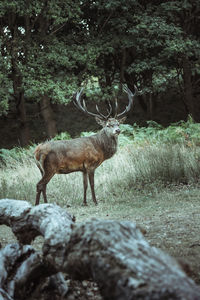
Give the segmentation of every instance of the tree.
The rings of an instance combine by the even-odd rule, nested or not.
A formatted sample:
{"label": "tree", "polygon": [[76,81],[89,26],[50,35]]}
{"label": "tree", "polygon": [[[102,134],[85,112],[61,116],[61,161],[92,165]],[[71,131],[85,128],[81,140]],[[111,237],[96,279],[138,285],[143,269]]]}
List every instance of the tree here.
{"label": "tree", "polygon": [[[169,37],[166,44],[166,48],[165,52],[168,58],[172,63],[171,68],[176,69],[177,79],[177,83],[180,83],[180,89],[186,110],[196,121],[200,121],[199,114],[199,108],[198,102],[200,94],[200,84],[199,86],[200,78],[199,70],[200,62],[200,40],[199,36],[200,24],[198,20],[200,12],[200,5],[199,1],[194,1],[188,0],[186,1],[169,1],[161,4],[159,12],[165,15],[166,22],[174,24],[181,33],[176,37]],[[163,12],[160,12],[162,8]]]}
{"label": "tree", "polygon": [[[43,100],[42,108],[49,132],[49,136],[56,134],[56,130],[55,125],[50,127],[49,123],[53,123],[51,107],[49,101],[68,102],[67,96],[72,95],[71,88],[75,85],[76,79],[72,71],[74,64],[71,60],[71,56],[75,57],[75,48],[73,55],[71,47],[69,52],[67,43],[72,35],[75,26],[71,26],[71,21],[75,22],[80,12],[78,5],[78,1],[70,1],[70,3],[62,0],[56,2],[52,0],[42,1],[13,1],[8,1],[4,0],[0,5],[1,31],[2,36],[1,51],[1,59],[6,67],[1,73],[4,80],[10,87],[10,96],[4,97],[3,107],[5,111],[6,107],[5,101],[14,100],[16,108],[16,115],[19,120],[20,142],[22,146],[26,145],[30,139],[26,109],[26,101],[38,101]],[[68,32],[67,38],[63,35],[59,35],[59,31],[65,27]],[[69,76],[72,81],[69,83]],[[73,41],[69,41],[71,46]],[[44,101],[46,106],[44,108]]]}
{"label": "tree", "polygon": [[[166,1],[162,0],[150,1],[124,0],[68,1],[61,0],[25,1],[5,0],[0,3],[1,57],[2,69],[0,73],[2,99],[0,103],[3,114],[8,110],[8,102],[15,102],[21,136],[21,145],[26,144],[29,138],[28,125],[28,117],[26,111],[26,102],[39,102],[49,136],[55,135],[57,131],[51,103],[68,103],[81,83],[90,83],[89,89],[93,80],[99,83],[94,85],[95,89],[99,86],[101,91],[100,98],[104,100],[113,97],[116,92],[112,87],[119,86],[119,94],[121,91],[119,83],[126,82],[133,91],[133,84],[137,84],[142,89],[143,93],[139,98],[139,102],[148,118],[153,118],[155,102],[170,90],[181,98],[187,114],[191,114],[195,120],[199,121],[200,109],[199,100],[200,94],[199,82],[200,48],[198,16],[200,12],[200,5],[198,0],[186,0]],[[95,101],[94,93],[89,93]]]}
{"label": "tree", "polygon": [[151,101],[157,101],[155,96],[172,89],[176,90],[184,100],[187,113],[192,115],[195,119],[197,110],[195,108],[198,102],[199,92],[199,73],[200,53],[199,28],[198,15],[200,11],[200,7],[199,1],[184,1],[184,6],[182,1],[119,1],[113,0],[108,2],[106,1],[84,2],[82,6],[85,21],[88,25],[89,36],[91,45],[96,43],[98,50],[98,54],[96,64],[93,68],[103,82],[103,86],[109,86],[116,81],[127,82],[132,89],[133,83],[138,83],[142,88],[144,94],[140,99],[142,107],[146,110],[151,110],[152,105]]}

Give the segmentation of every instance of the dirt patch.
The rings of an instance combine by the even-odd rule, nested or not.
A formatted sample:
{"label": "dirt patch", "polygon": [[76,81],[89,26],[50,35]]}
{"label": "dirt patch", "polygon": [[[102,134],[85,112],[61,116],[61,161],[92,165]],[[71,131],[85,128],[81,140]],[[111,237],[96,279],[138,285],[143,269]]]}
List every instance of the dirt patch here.
{"label": "dirt patch", "polygon": [[[154,216],[150,219],[142,221],[141,226],[145,227],[147,232],[145,236],[151,245],[161,249],[177,259],[181,264],[188,275],[198,284],[200,284],[200,240],[199,236],[200,222],[200,212],[193,211],[178,215],[178,214],[173,212],[164,212],[157,216]],[[139,225],[142,220],[138,220]]]}

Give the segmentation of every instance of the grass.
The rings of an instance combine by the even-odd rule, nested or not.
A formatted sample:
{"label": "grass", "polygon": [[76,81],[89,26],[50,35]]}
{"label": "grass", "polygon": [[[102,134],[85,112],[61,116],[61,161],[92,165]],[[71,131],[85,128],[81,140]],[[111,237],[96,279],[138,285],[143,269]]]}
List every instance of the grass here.
{"label": "grass", "polygon": [[[118,152],[114,157],[109,160],[104,162],[96,171],[95,176],[95,189],[97,198],[102,205],[125,205],[127,206],[129,202],[133,204],[135,197],[141,197],[142,201],[151,194],[155,195],[161,190],[170,185],[189,184],[197,184],[200,172],[200,147],[189,147],[183,144],[174,144],[164,145],[160,144],[144,145],[139,145],[136,143],[130,143],[127,145],[119,148]],[[30,201],[33,205],[35,200],[36,186],[41,177],[40,173],[29,151],[28,153],[18,160],[11,158],[7,165],[0,169],[0,198],[10,198]],[[76,207],[82,205],[83,192],[82,173],[74,173],[66,175],[55,175],[46,188],[49,202],[54,202],[64,207]],[[92,205],[90,189],[88,189],[88,202],[91,207]]]}
{"label": "grass", "polygon": [[[188,123],[189,129],[184,123],[183,130],[178,128],[178,141],[174,132],[177,128],[175,126],[167,129],[158,128],[157,131],[144,129],[133,131],[133,126],[124,127],[125,134],[121,135],[118,152],[114,157],[104,162],[95,172],[95,189],[98,202],[98,207],[93,204],[89,187],[87,195],[88,207],[82,207],[83,195],[82,173],[74,173],[66,175],[55,175],[47,186],[47,196],[50,203],[55,203],[66,209],[76,217],[77,222],[83,222],[92,218],[123,220],[130,220],[145,228],[147,232],[146,237],[152,245],[163,249],[175,257],[181,257],[190,263],[194,272],[193,278],[200,284],[200,257],[199,248],[192,245],[199,244],[200,210],[200,190],[200,150],[198,136],[199,126]],[[0,181],[0,198],[6,198],[26,200],[35,205],[36,185],[41,177],[40,173],[34,162],[33,155],[34,145],[29,150],[17,149],[3,150],[1,154]],[[0,235],[0,242],[4,245],[12,240],[12,236],[5,227]],[[185,138],[185,131],[190,133],[192,139]],[[192,128],[198,130],[192,133]],[[166,136],[162,131],[168,132]],[[135,139],[132,138],[134,132]],[[170,131],[172,136],[170,140]]]}
{"label": "grass", "polygon": [[[134,221],[140,224],[164,212],[167,214],[171,211],[175,213],[190,211],[193,205],[197,210],[200,201],[199,184],[198,180],[200,172],[200,147],[194,147],[191,148],[182,144],[158,145],[140,145],[132,143],[120,148],[115,156],[109,160],[104,162],[96,171],[95,178],[95,188],[98,204],[96,207],[92,201],[90,188],[88,188],[87,198],[88,206],[82,207],[83,195],[82,173],[74,173],[66,175],[55,175],[49,183],[47,187],[47,196],[50,203],[55,203],[68,210],[71,214],[75,215],[78,222],[93,218],[124,220],[123,219]],[[5,166],[0,169],[0,198],[5,198],[27,200],[33,205],[35,204],[36,186],[41,177],[40,173],[34,161],[29,152],[24,156],[22,161],[12,160]],[[41,196],[41,204],[44,200]]]}

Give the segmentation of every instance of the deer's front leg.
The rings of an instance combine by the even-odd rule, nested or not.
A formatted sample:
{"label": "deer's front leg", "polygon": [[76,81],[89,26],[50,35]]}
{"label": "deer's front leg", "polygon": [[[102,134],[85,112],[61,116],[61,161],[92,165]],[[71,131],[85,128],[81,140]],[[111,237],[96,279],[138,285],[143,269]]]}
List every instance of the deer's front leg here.
{"label": "deer's front leg", "polygon": [[94,171],[90,171],[88,175],[89,175],[89,180],[91,189],[93,202],[97,205],[97,202],[95,194],[94,185]]}
{"label": "deer's front leg", "polygon": [[83,205],[85,205],[86,207],[87,203],[87,198],[86,200],[87,194],[88,180],[88,176],[86,172],[83,172],[83,180],[84,192],[84,196]]}

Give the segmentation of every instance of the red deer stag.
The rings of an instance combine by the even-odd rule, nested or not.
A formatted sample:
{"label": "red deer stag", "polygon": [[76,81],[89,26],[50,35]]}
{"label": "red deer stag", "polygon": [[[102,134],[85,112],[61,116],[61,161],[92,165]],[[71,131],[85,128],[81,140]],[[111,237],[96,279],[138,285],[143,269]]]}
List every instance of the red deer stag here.
{"label": "red deer stag", "polygon": [[37,146],[35,150],[35,157],[36,163],[42,174],[42,178],[37,185],[37,192],[35,205],[39,204],[41,192],[42,192],[45,204],[47,203],[46,186],[51,179],[56,174],[67,174],[72,172],[81,171],[83,174],[84,196],[83,204],[87,206],[86,197],[86,193],[88,185],[88,176],[92,194],[92,198],[95,204],[97,204],[94,187],[94,174],[95,170],[103,161],[112,157],[116,153],[117,147],[118,136],[120,132],[119,124],[123,122],[125,119],[124,115],[128,113],[132,107],[133,99],[137,92],[136,86],[135,94],[132,93],[128,87],[124,86],[124,90],[128,95],[129,103],[122,113],[117,114],[117,100],[116,103],[116,110],[114,118],[111,117],[112,109],[111,105],[109,104],[108,114],[104,115],[100,112],[98,106],[96,106],[97,114],[88,111],[84,100],[81,100],[81,96],[83,89],[76,94],[74,101],[75,106],[89,116],[95,117],[97,123],[101,125],[104,128],[96,134],[89,137],[81,137],[70,140],[48,141]]}

